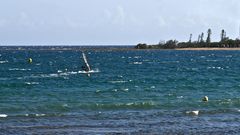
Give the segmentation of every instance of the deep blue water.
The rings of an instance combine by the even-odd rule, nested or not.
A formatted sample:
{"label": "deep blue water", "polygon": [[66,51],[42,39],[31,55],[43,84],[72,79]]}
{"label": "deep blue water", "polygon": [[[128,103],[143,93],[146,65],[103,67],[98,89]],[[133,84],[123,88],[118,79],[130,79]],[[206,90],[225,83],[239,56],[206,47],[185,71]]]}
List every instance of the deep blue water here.
{"label": "deep blue water", "polygon": [[[112,50],[90,50],[85,51],[90,65],[94,71],[89,78],[80,68],[83,64],[82,55],[80,50],[57,51],[37,50],[0,50],[0,134],[114,134],[118,133],[129,134],[207,134],[211,133],[218,134],[235,134],[240,133],[240,51],[187,51],[165,50],[126,50],[122,51]],[[209,96],[209,102],[202,102],[203,96]],[[192,115],[190,111],[199,111],[199,115]],[[26,61],[31,57],[33,61],[31,64]]]}

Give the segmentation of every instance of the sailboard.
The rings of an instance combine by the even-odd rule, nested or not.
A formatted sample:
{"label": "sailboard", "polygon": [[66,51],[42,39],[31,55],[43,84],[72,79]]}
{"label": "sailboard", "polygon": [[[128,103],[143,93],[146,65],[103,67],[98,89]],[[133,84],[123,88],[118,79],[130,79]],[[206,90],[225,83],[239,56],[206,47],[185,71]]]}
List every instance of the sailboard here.
{"label": "sailboard", "polygon": [[82,52],[82,56],[85,64],[85,69],[84,69],[88,74],[89,77],[90,75],[89,71],[91,70],[91,69],[88,63],[87,58],[84,52]]}

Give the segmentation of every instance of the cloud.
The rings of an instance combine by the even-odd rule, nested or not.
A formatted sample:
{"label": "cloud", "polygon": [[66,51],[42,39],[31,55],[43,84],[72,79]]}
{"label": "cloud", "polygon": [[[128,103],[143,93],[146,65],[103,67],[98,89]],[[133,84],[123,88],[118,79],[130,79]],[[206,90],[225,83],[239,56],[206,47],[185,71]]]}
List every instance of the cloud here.
{"label": "cloud", "polygon": [[125,23],[125,16],[126,18],[124,8],[122,6],[118,6],[116,12],[113,22],[114,22],[114,24],[124,25]]}
{"label": "cloud", "polygon": [[5,27],[6,26],[8,21],[5,19],[0,19],[0,28],[3,27]]}
{"label": "cloud", "polygon": [[166,20],[161,16],[160,15],[157,19],[159,27],[163,27],[166,26]]}
{"label": "cloud", "polygon": [[32,19],[34,18],[31,18],[26,12],[22,12],[19,14],[19,18],[17,22],[17,25],[21,25],[19,26],[22,27],[30,29],[35,29],[37,26],[36,22]]}
{"label": "cloud", "polygon": [[[240,0],[234,0],[177,0],[133,0],[129,1],[125,0],[91,0],[87,1],[71,0],[72,1],[64,0],[34,0],[36,1],[22,0],[20,3],[18,0],[12,0],[10,1],[0,1],[0,7],[2,12],[0,12],[0,25],[1,31],[0,35],[1,39],[6,39],[5,41],[18,43],[19,39],[28,43],[30,38],[37,42],[43,41],[49,42],[53,39],[60,42],[63,40],[67,42],[72,42],[72,41],[96,44],[100,42],[102,43],[117,42],[133,44],[139,41],[155,43],[162,39],[167,40],[174,37],[180,41],[187,41],[190,33],[193,33],[195,37],[202,32],[206,32],[208,28],[212,28],[213,33],[212,35],[214,39],[219,40],[219,36],[221,29],[225,29],[230,38],[235,38],[238,34],[240,22]],[[19,4],[13,4],[14,2]],[[10,33],[7,35],[4,33]]]}

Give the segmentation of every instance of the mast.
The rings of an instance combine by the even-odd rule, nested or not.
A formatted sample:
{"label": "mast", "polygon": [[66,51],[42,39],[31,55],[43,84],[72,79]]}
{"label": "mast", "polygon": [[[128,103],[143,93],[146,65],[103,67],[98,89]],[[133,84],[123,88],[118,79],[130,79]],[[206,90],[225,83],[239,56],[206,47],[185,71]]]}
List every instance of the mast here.
{"label": "mast", "polygon": [[86,56],[84,52],[82,52],[83,59],[88,71],[90,71],[91,70],[87,60]]}

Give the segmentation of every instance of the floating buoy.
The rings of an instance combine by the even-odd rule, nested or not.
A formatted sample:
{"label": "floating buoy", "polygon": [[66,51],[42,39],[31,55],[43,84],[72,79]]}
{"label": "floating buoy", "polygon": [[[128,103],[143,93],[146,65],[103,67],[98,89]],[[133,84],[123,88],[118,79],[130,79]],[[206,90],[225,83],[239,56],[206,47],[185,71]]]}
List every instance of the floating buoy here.
{"label": "floating buoy", "polygon": [[32,63],[32,58],[29,58],[28,61],[30,63]]}
{"label": "floating buoy", "polygon": [[208,101],[208,97],[206,96],[204,96],[202,100],[202,101],[207,102]]}

